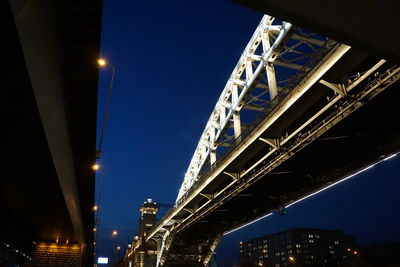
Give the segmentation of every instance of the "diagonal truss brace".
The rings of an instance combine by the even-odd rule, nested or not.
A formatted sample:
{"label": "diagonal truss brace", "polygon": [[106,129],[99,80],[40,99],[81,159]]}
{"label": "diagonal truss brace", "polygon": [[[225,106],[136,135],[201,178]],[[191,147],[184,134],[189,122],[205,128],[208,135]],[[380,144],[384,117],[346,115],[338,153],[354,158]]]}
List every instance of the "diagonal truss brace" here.
{"label": "diagonal truss brace", "polygon": [[[257,78],[261,73],[266,72],[268,80],[268,88],[271,100],[277,95],[277,86],[273,64],[279,53],[279,48],[285,37],[293,26],[287,22],[282,22],[281,25],[272,25],[274,18],[265,14],[251,38],[240,58],[223,90],[215,107],[208,121],[193,155],[177,197],[176,202],[187,192],[196,180],[200,171],[209,157],[211,163],[215,162],[215,150],[217,146],[217,140],[229,126],[233,120],[235,132],[235,138],[239,138],[241,129],[239,112],[243,107],[244,98],[257,82]],[[260,45],[262,45],[263,55],[256,55],[255,52]],[[269,32],[278,33],[275,39],[269,38]],[[258,63],[257,67],[253,69],[254,61]]]}

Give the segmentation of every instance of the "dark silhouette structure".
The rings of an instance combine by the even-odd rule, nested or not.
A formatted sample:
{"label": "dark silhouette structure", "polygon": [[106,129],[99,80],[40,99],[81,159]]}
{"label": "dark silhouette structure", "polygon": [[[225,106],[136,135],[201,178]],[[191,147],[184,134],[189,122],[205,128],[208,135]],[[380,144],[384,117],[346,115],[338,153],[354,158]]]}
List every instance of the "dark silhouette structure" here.
{"label": "dark silhouette structure", "polygon": [[304,27],[349,45],[354,46],[377,56],[398,61],[400,60],[400,53],[398,49],[399,35],[395,34],[400,3],[395,0],[389,0],[384,2],[374,1],[352,0],[353,1],[339,0],[331,2],[326,2],[315,0],[304,2],[300,1],[280,0],[231,0],[231,1],[256,10],[264,14],[268,14],[284,20],[289,21],[299,26]]}
{"label": "dark silhouette structure", "polygon": [[93,212],[95,175],[91,167],[95,161],[98,76],[96,61],[99,55],[102,8],[102,2],[40,1],[26,0],[24,1],[5,1],[1,12],[6,24],[7,34],[2,40],[4,47],[2,84],[3,94],[1,98],[3,145],[2,176],[0,180],[0,201],[2,226],[0,230],[0,261],[5,264],[35,264],[35,250],[38,257],[46,251],[53,256],[41,261],[48,266],[64,266],[70,262],[61,263],[53,260],[66,251],[61,248],[73,249],[75,257],[71,257],[71,266],[91,266],[93,262],[93,236],[94,216]]}

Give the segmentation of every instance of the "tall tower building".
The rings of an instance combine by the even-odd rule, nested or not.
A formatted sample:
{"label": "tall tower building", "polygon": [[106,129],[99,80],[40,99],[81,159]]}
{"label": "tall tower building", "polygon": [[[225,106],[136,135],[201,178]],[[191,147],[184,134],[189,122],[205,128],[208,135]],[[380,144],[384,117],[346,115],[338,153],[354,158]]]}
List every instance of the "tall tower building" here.
{"label": "tall tower building", "polygon": [[134,240],[130,246],[127,250],[124,258],[125,266],[132,267],[140,267],[155,266],[157,259],[157,242],[154,240],[150,240],[146,241],[146,236],[156,223],[156,216],[160,206],[149,197],[141,206],[139,210],[141,213],[139,225],[139,235],[135,236]]}
{"label": "tall tower building", "polygon": [[146,235],[156,223],[156,215],[159,209],[159,208],[156,202],[155,202],[150,198],[149,197],[140,208],[141,215],[140,222],[140,229],[139,227],[141,237],[145,237]]}

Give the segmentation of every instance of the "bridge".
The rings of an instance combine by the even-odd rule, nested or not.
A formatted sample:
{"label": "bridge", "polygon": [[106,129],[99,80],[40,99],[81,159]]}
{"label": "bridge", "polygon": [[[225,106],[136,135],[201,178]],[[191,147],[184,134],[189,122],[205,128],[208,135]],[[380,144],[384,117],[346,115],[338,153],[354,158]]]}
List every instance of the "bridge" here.
{"label": "bridge", "polygon": [[266,15],[262,19],[244,50],[220,96],[201,136],[185,175],[175,204],[158,223],[144,230],[127,251],[124,262],[143,267],[144,247],[150,247],[155,266],[207,266],[222,236],[276,212],[283,212],[285,208],[357,174],[369,168],[378,162],[394,156],[400,148],[400,130],[393,120],[394,108],[400,95],[399,84],[400,66],[375,55],[350,46],[273,17]]}
{"label": "bridge", "polygon": [[3,143],[2,177],[0,181],[0,199],[2,227],[0,229],[0,262],[6,266],[93,266],[94,240],[93,228],[95,224],[93,209],[95,192],[95,175],[91,167],[96,159],[96,138],[98,71],[96,61],[99,56],[102,9],[102,1],[90,3],[73,3],[69,1],[27,1],[4,1],[1,12],[5,22],[6,35],[3,39],[4,48],[3,61],[4,70],[2,78],[3,94],[1,98]]}

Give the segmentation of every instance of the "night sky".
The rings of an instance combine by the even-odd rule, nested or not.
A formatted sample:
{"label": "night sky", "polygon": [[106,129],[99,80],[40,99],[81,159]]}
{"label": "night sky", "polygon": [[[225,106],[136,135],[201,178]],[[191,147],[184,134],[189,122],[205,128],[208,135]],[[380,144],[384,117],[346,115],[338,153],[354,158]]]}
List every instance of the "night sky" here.
{"label": "night sky", "polygon": [[[101,54],[116,69],[114,85],[102,154],[100,161],[101,169],[97,174],[97,195],[99,191],[99,181],[103,180],[104,185],[100,208],[100,222],[98,241],[98,255],[112,257],[113,250],[118,245],[125,247],[138,231],[139,207],[149,197],[161,203],[174,203],[184,174],[210,114],[233,68],[261,18],[262,14],[226,1],[218,0],[196,1],[192,0],[150,1],[118,1],[104,0]],[[342,230],[347,233],[355,235],[359,243],[378,241],[400,241],[400,216],[397,205],[400,201],[400,161],[400,156],[379,164],[362,174],[289,208],[285,216],[274,215],[224,237],[217,250],[218,266],[230,266],[238,261],[238,242],[244,240],[296,227],[310,227]],[[104,67],[100,73],[98,134],[101,126],[107,88],[111,77],[111,67]],[[119,231],[118,237],[112,238],[110,232],[115,229]]]}

